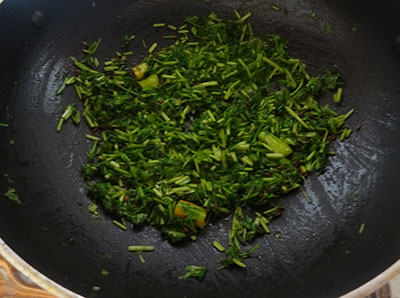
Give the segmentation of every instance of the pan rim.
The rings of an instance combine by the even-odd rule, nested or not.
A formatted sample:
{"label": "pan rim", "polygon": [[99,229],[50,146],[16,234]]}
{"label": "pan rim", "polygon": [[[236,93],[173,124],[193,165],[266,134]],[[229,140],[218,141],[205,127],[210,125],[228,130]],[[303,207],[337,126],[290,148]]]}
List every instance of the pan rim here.
{"label": "pan rim", "polygon": [[[84,298],[84,297],[69,290],[47,277],[29,264],[8,246],[0,236],[0,255],[7,261],[15,267],[19,272],[23,274],[40,287],[57,297],[64,298]],[[365,297],[376,291],[399,275],[400,275],[400,258],[384,271],[375,277],[359,287],[338,298],[352,298]]]}
{"label": "pan rim", "polygon": [[384,286],[400,274],[400,259],[399,259],[388,268],[380,274],[364,284],[350,292],[338,298],[352,298],[365,297],[371,294],[379,289]]}
{"label": "pan rim", "polygon": [[0,238],[0,256],[1,256],[21,273],[24,275],[37,285],[51,294],[61,298],[84,298],[84,297],[71,291],[64,287],[47,277],[29,264],[23,259],[15,252]]}

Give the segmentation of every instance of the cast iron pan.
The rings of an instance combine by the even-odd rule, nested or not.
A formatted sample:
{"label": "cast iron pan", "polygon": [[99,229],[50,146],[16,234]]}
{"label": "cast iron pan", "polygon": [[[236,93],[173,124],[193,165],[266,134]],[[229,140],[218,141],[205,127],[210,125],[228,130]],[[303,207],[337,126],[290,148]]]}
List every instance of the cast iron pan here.
{"label": "cast iron pan", "polygon": [[[22,206],[15,206],[6,199],[0,199],[0,236],[20,255],[37,269],[61,284],[83,295],[103,297],[332,297],[348,292],[382,271],[400,257],[400,202],[398,191],[400,184],[399,92],[400,88],[399,57],[391,46],[400,30],[399,1],[331,1],[313,0],[241,1],[153,0],[149,1],[61,0],[7,0],[0,5],[0,121],[10,123],[9,128],[0,128],[0,193],[5,193],[9,184],[2,173],[8,173],[23,202]],[[57,120],[66,105],[76,101],[72,88],[60,97],[54,94],[70,70],[69,56],[79,56],[82,42],[104,38],[98,54],[103,60],[119,49],[121,38],[127,34],[137,34],[136,42],[131,46],[136,54],[134,62],[139,62],[144,54],[141,38],[151,44],[155,41],[165,45],[161,37],[165,32],[154,30],[150,24],[157,22],[182,23],[186,16],[209,14],[212,10],[225,17],[233,17],[233,9],[253,13],[251,21],[257,35],[261,37],[277,32],[290,41],[290,52],[305,61],[312,74],[320,73],[335,63],[342,72],[345,92],[343,104],[335,108],[342,113],[354,107],[356,112],[347,123],[351,127],[362,126],[348,141],[333,144],[336,155],[330,158],[325,173],[319,176],[314,174],[306,182],[305,189],[314,203],[309,204],[298,191],[291,193],[279,201],[286,209],[282,217],[271,224],[272,234],[256,240],[262,247],[255,253],[263,257],[248,260],[248,269],[216,271],[217,261],[224,256],[215,251],[211,244],[214,239],[226,244],[230,220],[223,219],[207,227],[197,241],[175,246],[161,240],[158,232],[152,228],[120,230],[113,225],[110,217],[104,214],[101,220],[93,219],[87,207],[89,201],[85,185],[80,176],[80,167],[91,144],[84,137],[89,130],[83,123],[77,128],[68,123],[60,134],[55,131]],[[203,282],[178,279],[187,264],[207,265],[210,271]],[[156,251],[145,255],[146,264],[141,263],[136,254],[128,253],[127,246],[137,244],[155,245]],[[334,31],[330,35],[325,32],[328,21]],[[313,11],[321,18],[316,20],[308,17]],[[280,11],[271,10],[272,3],[282,7]],[[365,223],[364,233],[358,233],[361,223]],[[96,294],[92,290],[93,285],[102,287]],[[332,98],[324,98],[321,102],[332,104]],[[102,269],[109,271],[108,277],[101,275]]]}

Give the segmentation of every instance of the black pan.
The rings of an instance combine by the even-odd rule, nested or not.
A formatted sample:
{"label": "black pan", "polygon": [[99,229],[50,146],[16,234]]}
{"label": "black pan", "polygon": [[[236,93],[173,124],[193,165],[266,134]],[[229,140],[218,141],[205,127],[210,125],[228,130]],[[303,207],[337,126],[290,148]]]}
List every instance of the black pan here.
{"label": "black pan", "polygon": [[[83,295],[91,295],[93,286],[101,286],[98,297],[334,297],[353,289],[382,271],[400,257],[400,198],[398,192],[400,184],[400,138],[398,132],[400,128],[400,86],[399,57],[392,45],[400,31],[400,1],[336,0],[216,1],[206,2],[194,0],[109,1],[101,0],[5,0],[0,6],[0,121],[10,123],[9,128],[0,128],[0,193],[6,192],[9,183],[2,173],[8,173],[23,203],[17,207],[4,198],[0,199],[0,236],[20,255],[33,266],[57,282]],[[212,240],[226,242],[230,220],[223,219],[205,229],[197,241],[175,246],[161,240],[158,232],[152,228],[118,230],[106,214],[99,220],[93,219],[87,207],[89,201],[85,185],[80,176],[80,168],[91,145],[85,138],[88,128],[83,123],[77,128],[68,123],[60,134],[55,131],[57,120],[66,105],[76,101],[73,89],[60,96],[54,94],[70,70],[69,56],[79,56],[82,42],[104,38],[99,53],[100,58],[108,57],[118,50],[122,37],[127,34],[137,34],[136,42],[131,47],[136,53],[135,62],[139,62],[144,54],[140,39],[166,44],[150,25],[156,22],[182,23],[186,16],[210,14],[211,10],[228,17],[233,16],[233,9],[253,13],[251,21],[257,35],[261,37],[277,32],[290,41],[290,52],[304,60],[312,74],[320,73],[333,64],[339,65],[344,83],[344,102],[335,108],[341,113],[355,107],[356,113],[347,121],[350,127],[362,126],[346,142],[335,142],[333,148],[337,154],[330,158],[324,175],[311,175],[304,187],[314,203],[309,204],[297,190],[280,200],[286,209],[283,216],[271,224],[272,234],[255,240],[262,246],[257,253],[263,257],[249,260],[247,270],[216,270],[217,262],[222,256],[212,248]],[[203,282],[178,279],[187,264],[208,265],[210,271]],[[156,251],[145,255],[146,263],[142,265],[136,254],[128,253],[127,246],[136,244],[156,245]],[[279,12],[271,9],[272,3],[282,8]],[[358,234],[361,223],[365,223],[364,233]],[[330,24],[333,32],[327,35],[325,28]],[[331,98],[322,98],[322,103],[333,103]],[[321,19],[309,18],[314,11]],[[103,268],[110,273],[106,276],[102,275]]]}

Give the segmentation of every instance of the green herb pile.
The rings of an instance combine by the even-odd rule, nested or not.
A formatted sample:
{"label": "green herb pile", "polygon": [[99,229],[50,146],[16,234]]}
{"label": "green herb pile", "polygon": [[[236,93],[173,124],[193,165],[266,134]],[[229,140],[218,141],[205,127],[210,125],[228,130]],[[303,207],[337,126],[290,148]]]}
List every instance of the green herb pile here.
{"label": "green herb pile", "polygon": [[[157,43],[150,46],[149,56],[132,70],[133,65],[127,65],[127,58],[132,52],[119,53],[101,66],[94,54],[101,41],[95,42],[84,49],[85,57],[80,61],[72,59],[79,73],[66,79],[59,93],[68,85],[74,85],[78,97],[84,102],[83,115],[87,123],[99,136],[89,136],[95,143],[81,172],[89,185],[90,194],[103,208],[121,221],[120,226],[125,227],[125,220],[137,225],[151,224],[159,229],[164,238],[175,241],[196,237],[198,231],[212,219],[235,213],[230,236],[228,258],[221,262],[221,268],[234,264],[245,267],[241,260],[249,256],[252,251],[242,252],[239,243],[247,243],[258,234],[269,233],[268,222],[282,210],[274,206],[276,197],[300,187],[310,172],[322,170],[329,153],[329,145],[338,135],[343,139],[351,134],[351,130],[342,128],[344,121],[352,114],[339,115],[329,107],[319,105],[317,99],[323,94],[337,87],[339,75],[336,69],[314,77],[309,75],[304,64],[298,59],[291,57],[287,51],[287,43],[276,35],[267,36],[264,40],[254,36],[250,23],[246,22],[250,13],[235,20],[222,20],[214,13],[205,18],[191,17],[180,28],[154,23],[155,30],[172,30],[173,34],[165,37],[175,40],[170,47],[157,50]],[[75,106],[71,104],[62,115],[58,128],[71,117],[77,124],[80,120],[80,114]],[[266,205],[269,209],[252,217],[243,216],[241,208],[247,205]],[[340,87],[335,96],[335,102],[340,102],[342,91]],[[133,40],[134,36],[125,37],[124,46]],[[222,245],[215,242],[217,250],[226,251]]]}

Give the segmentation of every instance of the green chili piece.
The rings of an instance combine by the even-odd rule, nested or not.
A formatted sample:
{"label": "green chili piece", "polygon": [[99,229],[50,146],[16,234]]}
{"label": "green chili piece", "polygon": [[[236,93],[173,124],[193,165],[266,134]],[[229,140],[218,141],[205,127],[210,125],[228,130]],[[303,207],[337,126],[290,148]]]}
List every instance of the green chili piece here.
{"label": "green chili piece", "polygon": [[151,75],[147,78],[143,80],[138,82],[142,89],[147,89],[156,87],[160,84],[158,76],[156,74],[152,74],[154,75]]}

